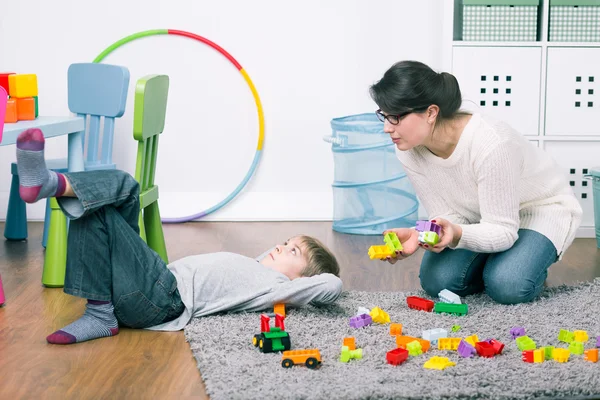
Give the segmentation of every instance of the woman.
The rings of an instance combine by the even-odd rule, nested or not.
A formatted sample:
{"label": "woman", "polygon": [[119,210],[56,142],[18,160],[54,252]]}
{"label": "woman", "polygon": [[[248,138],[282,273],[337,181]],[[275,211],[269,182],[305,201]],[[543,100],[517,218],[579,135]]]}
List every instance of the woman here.
{"label": "woman", "polygon": [[438,74],[422,62],[403,61],[393,65],[369,91],[378,108],[377,114],[396,145],[396,153],[430,218],[443,228],[439,243],[432,247],[418,242],[418,231],[407,228],[394,229],[405,249],[396,257],[388,260],[392,263],[410,256],[420,247],[427,249],[420,268],[421,286],[431,296],[437,296],[442,289],[448,289],[462,296],[484,291],[498,303],[515,304],[533,300],[542,290],[549,267],[560,258],[571,244],[581,221],[582,210],[560,168],[548,154],[531,143],[506,123],[478,113],[468,113],[461,110],[462,98],[457,79],[449,73]]}

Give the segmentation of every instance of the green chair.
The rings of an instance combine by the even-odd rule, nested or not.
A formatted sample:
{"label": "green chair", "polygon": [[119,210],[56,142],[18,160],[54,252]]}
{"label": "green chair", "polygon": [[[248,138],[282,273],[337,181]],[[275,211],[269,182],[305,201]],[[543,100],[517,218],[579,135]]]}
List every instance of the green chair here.
{"label": "green chair", "polygon": [[135,178],[140,185],[140,214],[139,219],[140,235],[149,246],[160,255],[164,262],[168,264],[168,260],[158,203],[158,187],[154,183],[159,136],[164,130],[169,83],[169,77],[165,75],[150,75],[139,79],[136,84],[134,111],[134,138],[138,143]]}

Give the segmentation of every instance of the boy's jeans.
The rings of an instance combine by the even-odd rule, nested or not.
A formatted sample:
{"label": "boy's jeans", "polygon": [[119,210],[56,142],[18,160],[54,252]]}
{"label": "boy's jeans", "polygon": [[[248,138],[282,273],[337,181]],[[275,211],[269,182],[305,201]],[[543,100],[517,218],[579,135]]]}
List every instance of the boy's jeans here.
{"label": "boy's jeans", "polygon": [[439,253],[427,252],[423,258],[420,271],[420,278],[423,289],[432,297],[437,297],[440,290],[447,289],[461,296],[465,296],[485,290],[488,295],[497,302],[504,304],[514,304],[532,301],[541,292],[547,275],[547,270],[557,259],[556,249],[549,239],[536,231],[521,228],[518,232],[519,237],[513,246],[508,250],[497,253],[478,253],[462,249],[453,250],[448,248]]}
{"label": "boy's jeans", "polygon": [[64,289],[65,293],[89,299],[113,302],[116,318],[121,325],[133,328],[144,328],[175,319],[183,312],[184,308],[177,287],[176,279],[159,255],[148,247],[139,234],[138,218],[140,213],[139,202],[139,185],[127,172],[116,170],[101,170],[65,174],[78,198],[61,197],[57,199],[62,210],[71,219],[69,229],[66,273]]}

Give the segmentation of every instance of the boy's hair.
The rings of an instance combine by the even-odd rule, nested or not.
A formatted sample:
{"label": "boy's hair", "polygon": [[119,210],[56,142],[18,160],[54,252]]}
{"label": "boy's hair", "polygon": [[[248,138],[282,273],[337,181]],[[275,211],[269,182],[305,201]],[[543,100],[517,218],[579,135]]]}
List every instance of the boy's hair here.
{"label": "boy's hair", "polygon": [[330,273],[339,277],[339,266],[336,258],[330,250],[321,242],[313,237],[301,235],[299,238],[304,245],[306,253],[307,265],[302,272],[302,276],[308,277],[325,273]]}

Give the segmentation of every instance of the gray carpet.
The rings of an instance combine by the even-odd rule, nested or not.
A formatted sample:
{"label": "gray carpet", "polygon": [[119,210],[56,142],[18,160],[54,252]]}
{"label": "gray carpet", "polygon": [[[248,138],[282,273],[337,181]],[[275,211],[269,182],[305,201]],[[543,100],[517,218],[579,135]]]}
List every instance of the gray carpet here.
{"label": "gray carpet", "polygon": [[[525,326],[528,334],[539,346],[549,345],[567,347],[557,339],[559,329],[587,330],[590,338],[585,347],[593,349],[600,330],[600,277],[593,282],[571,287],[547,288],[537,302],[514,306],[498,305],[485,295],[468,296],[464,300],[469,306],[469,314],[464,318],[417,311],[406,308],[405,296],[414,294],[423,296],[422,292],[400,293],[345,292],[334,307],[322,308],[291,309],[285,321],[286,330],[290,333],[292,349],[320,348],[323,362],[321,369],[311,370],[298,365],[286,370],[281,367],[281,353],[263,354],[251,344],[252,335],[260,332],[260,313],[218,315],[194,320],[185,329],[185,336],[191,347],[211,399],[399,399],[403,398],[436,399],[482,398],[497,399],[560,398],[600,397],[600,363],[590,363],[578,355],[571,355],[568,364],[549,361],[539,364],[525,363],[509,333],[511,326]],[[442,328],[449,330],[455,324],[461,325],[462,330],[448,335],[461,338],[476,333],[480,339],[496,338],[506,344],[503,354],[490,359],[477,357],[470,359],[459,358],[457,352],[435,350],[409,359],[400,366],[389,366],[385,360],[386,352],[395,348],[395,341],[389,334],[389,325],[374,325],[358,330],[349,327],[348,322],[359,306],[371,307],[378,306],[389,313],[392,322],[403,323],[405,335],[420,336],[423,329]],[[344,336],[356,336],[357,348],[363,348],[363,359],[344,364],[338,360]],[[446,356],[458,364],[443,371],[423,369],[423,363],[433,355]]]}

